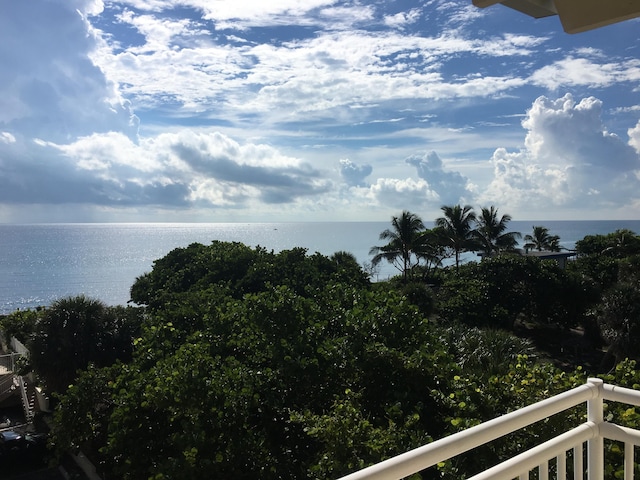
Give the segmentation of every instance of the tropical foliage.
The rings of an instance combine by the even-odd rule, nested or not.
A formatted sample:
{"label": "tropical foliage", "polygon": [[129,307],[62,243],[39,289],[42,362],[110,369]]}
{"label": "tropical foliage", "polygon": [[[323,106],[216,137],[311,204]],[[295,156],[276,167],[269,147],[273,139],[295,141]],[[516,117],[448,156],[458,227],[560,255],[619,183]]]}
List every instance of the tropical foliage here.
{"label": "tropical foliage", "polygon": [[541,226],[533,226],[533,234],[528,234],[524,236],[525,243],[524,247],[526,250],[533,249],[539,251],[560,251],[560,239],[558,236],[550,234],[548,228]]}
{"label": "tropical foliage", "polygon": [[467,251],[476,251],[478,246],[477,242],[476,231],[473,227],[476,220],[476,216],[471,206],[467,205],[463,207],[459,205],[453,206],[443,206],[442,209],[444,216],[435,219],[435,225],[442,229],[444,245],[453,250],[455,257],[455,266],[459,266],[461,253]]}
{"label": "tropical foliage", "polygon": [[100,301],[80,295],[79,296],[62,298],[54,302],[49,308],[14,312],[4,319],[2,325],[7,335],[15,336],[26,345],[30,352],[30,365],[38,374],[41,381],[49,393],[62,393],[74,382],[78,370],[85,369],[90,365],[105,366],[112,364],[118,360],[127,361],[132,358],[134,337],[138,336],[143,319],[143,309],[131,307],[109,307]]}
{"label": "tropical foliage", "polygon": [[563,270],[553,261],[541,261],[535,258],[515,255],[506,255],[487,259],[479,263],[472,263],[461,266],[455,274],[446,275],[438,294],[438,309],[443,322],[458,322],[473,326],[492,327],[513,330],[518,320],[547,324],[561,325],[567,328],[583,324],[591,293],[579,277]]}
{"label": "tropical foliage", "polygon": [[478,250],[485,256],[491,256],[501,252],[514,251],[522,234],[518,232],[507,232],[508,224],[512,218],[509,214],[505,214],[499,217],[498,210],[493,206],[487,208],[482,208],[481,213],[476,219],[477,225],[475,231],[475,235],[478,242]]}
{"label": "tropical foliage", "polygon": [[429,243],[427,243],[427,237],[424,233],[425,228],[422,219],[417,215],[404,210],[399,217],[393,216],[391,222],[393,228],[384,230],[379,236],[380,240],[387,240],[388,244],[381,246],[375,246],[370,249],[370,255],[374,255],[372,261],[374,266],[384,260],[392,264],[402,272],[403,280],[406,281],[411,271],[418,263],[421,258],[429,255]]}

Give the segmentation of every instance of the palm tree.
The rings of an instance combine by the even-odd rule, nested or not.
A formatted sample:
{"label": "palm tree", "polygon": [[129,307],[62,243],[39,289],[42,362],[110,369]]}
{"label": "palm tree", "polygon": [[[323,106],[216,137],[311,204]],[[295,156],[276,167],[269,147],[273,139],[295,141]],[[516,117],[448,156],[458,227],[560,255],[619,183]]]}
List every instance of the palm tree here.
{"label": "palm tree", "polygon": [[632,280],[619,282],[605,293],[600,304],[595,308],[598,316],[604,338],[608,341],[609,345],[607,352],[601,366],[605,367],[613,357],[616,364],[625,358],[637,359],[639,357],[637,346],[640,341],[640,324],[637,320],[640,316],[640,288],[637,281]]}
{"label": "palm tree", "polygon": [[524,238],[525,242],[527,242],[524,246],[525,250],[534,249],[538,251],[553,251],[557,252],[560,251],[561,247],[559,243],[560,237],[556,235],[550,235],[548,228],[541,226],[533,226],[533,235],[527,234]]}
{"label": "palm tree", "polygon": [[457,358],[457,362],[465,372],[473,372],[478,378],[487,378],[491,376],[506,373],[515,360],[521,355],[535,356],[535,349],[533,344],[529,339],[520,338],[507,331],[491,328],[484,329],[460,324],[454,324],[443,329],[443,333],[441,337],[441,342],[449,345],[453,353]]}
{"label": "palm tree", "polygon": [[636,252],[640,252],[640,237],[638,236],[632,231],[628,229],[619,229],[605,237],[609,246],[604,249],[602,253],[606,253],[612,256],[620,258],[634,254]]}
{"label": "palm tree", "polygon": [[100,301],[79,295],[56,300],[44,313],[30,346],[32,365],[52,393],[63,393],[76,377],[78,370],[86,368],[89,363],[94,362],[99,363],[103,352],[104,337],[106,333],[104,325],[107,320],[108,307]]}
{"label": "palm tree", "polygon": [[443,232],[443,241],[446,246],[455,252],[456,268],[458,268],[460,260],[460,254],[465,251],[474,251],[477,247],[474,230],[472,227],[476,220],[476,216],[471,206],[467,205],[463,207],[459,205],[453,206],[441,206],[444,216],[436,219],[435,223],[437,227],[441,228]]}
{"label": "palm tree", "polygon": [[374,255],[372,262],[373,266],[379,264],[383,259],[392,264],[402,272],[404,281],[406,282],[408,273],[418,261],[416,257],[416,262],[412,265],[412,256],[419,255],[423,248],[425,241],[425,236],[422,234],[425,228],[422,219],[417,215],[404,210],[399,217],[392,216],[392,228],[384,230],[379,237],[382,240],[388,240],[389,244],[382,246],[375,246],[370,249],[370,255]]}
{"label": "palm tree", "polygon": [[512,219],[511,215],[506,214],[498,218],[498,210],[493,205],[489,208],[482,208],[481,215],[476,218],[477,227],[475,235],[480,245],[480,249],[484,254],[484,256],[489,256],[501,251],[509,251],[515,249],[519,239],[523,236],[518,232],[505,232],[507,225]]}

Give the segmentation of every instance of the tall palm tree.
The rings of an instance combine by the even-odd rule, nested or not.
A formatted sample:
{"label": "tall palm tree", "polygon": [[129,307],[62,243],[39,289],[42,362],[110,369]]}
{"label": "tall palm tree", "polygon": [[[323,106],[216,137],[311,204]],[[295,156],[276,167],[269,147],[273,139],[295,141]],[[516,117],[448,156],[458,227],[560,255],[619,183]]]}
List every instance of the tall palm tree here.
{"label": "tall palm tree", "polygon": [[551,235],[547,227],[541,226],[533,226],[533,235],[527,234],[524,238],[525,242],[526,242],[524,246],[525,250],[534,249],[538,251],[560,251],[561,248],[559,243],[560,237],[556,235]]}
{"label": "tall palm tree", "polygon": [[370,255],[374,255],[371,263],[375,266],[380,263],[383,259],[392,264],[402,272],[405,283],[409,272],[417,263],[417,256],[414,264],[411,257],[419,255],[424,245],[425,239],[423,232],[425,228],[422,219],[417,215],[404,210],[400,216],[393,216],[391,221],[392,229],[386,229],[380,234],[379,239],[389,241],[387,245],[381,246],[375,246],[370,249]]}
{"label": "tall palm tree", "polygon": [[460,254],[465,251],[472,251],[477,248],[477,244],[473,227],[476,217],[472,207],[468,205],[463,207],[459,205],[453,206],[441,206],[444,216],[436,219],[435,225],[443,230],[443,243],[455,252],[456,268],[458,268],[460,261]]}
{"label": "tall palm tree", "polygon": [[480,249],[486,257],[501,251],[507,251],[515,249],[519,240],[522,236],[520,232],[505,232],[507,228],[507,224],[513,219],[509,214],[502,215],[499,219],[497,207],[492,206],[489,208],[482,208],[481,214],[476,219],[477,226],[475,235],[480,245]]}

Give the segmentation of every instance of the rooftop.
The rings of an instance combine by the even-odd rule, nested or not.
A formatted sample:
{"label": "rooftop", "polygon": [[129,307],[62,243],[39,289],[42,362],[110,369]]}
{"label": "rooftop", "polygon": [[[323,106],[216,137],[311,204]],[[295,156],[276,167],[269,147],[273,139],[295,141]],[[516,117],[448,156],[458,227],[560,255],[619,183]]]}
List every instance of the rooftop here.
{"label": "rooftop", "polygon": [[534,18],[540,18],[558,15],[564,30],[568,33],[579,33],[608,25],[640,16],[640,2],[635,0],[511,0],[471,0],[476,7],[485,8],[498,3],[526,14]]}

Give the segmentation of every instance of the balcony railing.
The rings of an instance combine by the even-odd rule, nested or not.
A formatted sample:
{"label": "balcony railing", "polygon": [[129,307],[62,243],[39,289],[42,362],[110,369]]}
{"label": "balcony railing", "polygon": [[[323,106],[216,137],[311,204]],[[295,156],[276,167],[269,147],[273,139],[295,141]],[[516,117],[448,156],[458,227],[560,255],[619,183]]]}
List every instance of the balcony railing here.
{"label": "balcony railing", "polygon": [[10,374],[15,371],[15,367],[16,361],[23,355],[19,353],[9,353],[11,354],[0,355],[0,375],[5,374]]}
{"label": "balcony railing", "polygon": [[[606,384],[602,380],[591,378],[585,384],[568,391],[410,451],[346,476],[339,480],[398,480],[414,474],[544,419],[586,402],[587,416],[586,422],[562,434],[470,478],[474,480],[490,479],[494,480],[529,479],[530,472],[537,470],[539,480],[548,480],[552,470],[556,479],[567,479],[567,457],[572,458],[573,464],[573,480],[604,480],[604,439],[624,442],[624,480],[633,480],[634,466],[634,446],[640,445],[640,431],[604,421],[603,404],[605,400],[640,406],[640,391]],[[583,463],[583,449],[586,441],[586,472]],[[554,468],[550,469],[550,464],[555,458]]]}

